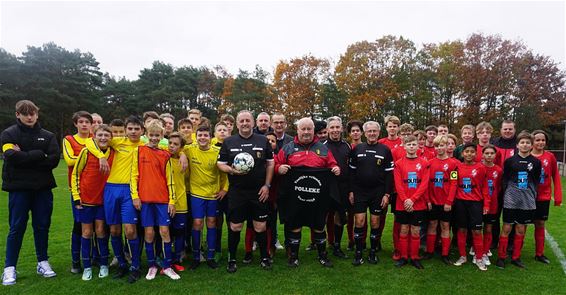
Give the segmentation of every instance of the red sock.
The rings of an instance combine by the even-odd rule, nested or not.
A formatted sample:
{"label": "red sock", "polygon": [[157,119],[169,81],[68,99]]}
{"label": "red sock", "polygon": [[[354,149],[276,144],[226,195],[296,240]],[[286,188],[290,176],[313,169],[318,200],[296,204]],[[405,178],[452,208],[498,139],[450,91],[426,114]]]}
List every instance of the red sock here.
{"label": "red sock", "polygon": [[401,226],[400,223],[396,222],[394,222],[393,231],[392,233],[393,237],[393,242],[394,250],[400,250],[399,246],[400,230]]}
{"label": "red sock", "polygon": [[449,255],[450,245],[451,243],[450,238],[441,238],[442,248],[442,256],[447,256]]}
{"label": "red sock", "polygon": [[508,241],[508,237],[506,237],[500,236],[499,241],[498,251],[498,255],[500,259],[506,259],[507,257],[507,251]]}
{"label": "red sock", "polygon": [[427,234],[426,241],[426,252],[429,253],[434,253],[435,244],[436,240],[436,234]]}
{"label": "red sock", "polygon": [[473,238],[473,243],[475,254],[475,258],[478,259],[482,259],[483,253],[484,255],[483,246],[483,238],[481,233],[474,233],[472,234]]}
{"label": "red sock", "polygon": [[461,257],[466,257],[466,244],[467,232],[465,232],[458,230],[457,235],[457,242],[459,253]]}
{"label": "red sock", "polygon": [[400,235],[399,238],[398,244],[401,257],[402,258],[404,259],[408,259],[409,238],[407,235],[406,235]]}
{"label": "red sock", "polygon": [[353,243],[355,242],[353,236],[353,230],[354,218],[354,214],[348,214],[347,227],[347,231],[349,243]]}
{"label": "red sock", "polygon": [[545,238],[545,228],[543,227],[539,228],[535,228],[535,238],[536,250],[535,255],[537,256],[541,256],[544,254]]}
{"label": "red sock", "polygon": [[411,257],[412,260],[419,259],[420,259],[419,253],[420,243],[420,236],[418,235],[411,235],[411,245],[410,249]]}
{"label": "red sock", "polygon": [[246,228],[245,239],[245,251],[248,252],[252,252],[253,240],[254,242],[255,236],[255,232],[253,228]]}
{"label": "red sock", "polygon": [[512,259],[515,260],[519,259],[521,255],[522,247],[523,247],[524,235],[518,235],[516,232],[514,240],[514,247],[512,255]]}
{"label": "red sock", "polygon": [[487,256],[487,253],[490,249],[492,242],[492,233],[484,233],[483,240],[483,247],[484,251],[483,251]]}
{"label": "red sock", "polygon": [[329,245],[333,245],[335,240],[334,233],[334,212],[332,212],[327,215],[326,225],[327,235],[327,241]]}

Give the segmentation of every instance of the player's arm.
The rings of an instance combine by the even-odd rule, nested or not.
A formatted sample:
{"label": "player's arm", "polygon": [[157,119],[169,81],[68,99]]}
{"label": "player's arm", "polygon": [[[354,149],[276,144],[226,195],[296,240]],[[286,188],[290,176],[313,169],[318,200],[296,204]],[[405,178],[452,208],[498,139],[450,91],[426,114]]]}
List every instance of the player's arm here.
{"label": "player's arm", "polygon": [[385,163],[389,163],[389,165],[384,169],[385,173],[385,194],[389,196],[393,193],[394,189],[394,182],[393,178],[394,164],[392,155],[390,150],[388,148],[386,151],[385,160],[384,158]]}
{"label": "player's arm", "polygon": [[234,174],[234,169],[229,165],[228,164],[229,156],[229,152],[227,147],[224,143],[221,148],[218,156],[217,165],[218,169],[223,172],[229,174]]}
{"label": "player's arm", "polygon": [[130,186],[131,196],[132,200],[139,200],[138,184],[139,176],[139,166],[138,168],[139,163],[138,159],[139,155],[139,151],[136,147],[132,154],[133,159],[132,163],[131,172]]}
{"label": "player's arm", "polygon": [[291,169],[290,165],[287,164],[287,157],[283,148],[281,148],[275,157],[275,162],[274,171],[280,175],[283,175],[287,173],[289,169]]}
{"label": "player's arm", "polygon": [[488,178],[485,170],[483,170],[483,177],[480,178],[481,185],[482,185],[481,189],[481,193],[483,197],[483,211],[485,215],[489,211],[491,199],[489,192]]}
{"label": "player's arm", "polygon": [[173,164],[171,159],[169,159],[166,164],[166,176],[167,184],[169,195],[169,204],[174,206],[176,202],[175,185],[173,171]]}
{"label": "player's arm", "polygon": [[404,181],[402,173],[402,167],[399,165],[402,160],[400,160],[395,163],[394,176],[395,188],[396,188],[398,200],[402,203],[407,199],[405,188],[403,185],[403,181]]}
{"label": "player's arm", "polygon": [[67,138],[64,138],[63,141],[62,145],[63,149],[63,157],[68,167],[69,166],[73,166],[77,163],[78,155],[75,155],[71,144]]}
{"label": "player's arm", "polygon": [[558,168],[556,159],[553,155],[550,162],[552,172],[551,176],[553,181],[554,203],[555,206],[561,206],[562,202],[562,196],[561,177]]}
{"label": "player's arm", "polygon": [[328,149],[327,162],[327,167],[330,168],[331,168],[331,172],[337,176],[339,176],[341,171],[340,172],[340,168],[331,151],[329,150]]}
{"label": "player's arm", "polygon": [[81,198],[80,195],[80,183],[81,179],[80,176],[86,165],[87,160],[88,156],[88,149],[84,148],[79,154],[77,158],[76,163],[74,166],[73,171],[71,177],[71,191],[73,199],[75,205],[80,205]]}
{"label": "player's arm", "polygon": [[17,165],[30,165],[36,163],[45,159],[47,155],[43,151],[38,149],[34,150],[26,151],[21,151],[17,143],[18,141],[13,138],[8,132],[2,132],[0,138],[1,146],[2,144],[3,157],[7,160]]}
{"label": "player's arm", "polygon": [[450,187],[448,195],[445,202],[445,211],[450,211],[458,190],[458,166],[454,167],[453,171],[450,171]]}
{"label": "player's arm", "polygon": [[429,203],[428,197],[427,190],[428,192],[429,178],[429,168],[427,163],[421,171],[421,182],[418,184],[417,189],[413,195],[410,199],[415,203],[417,200],[424,199],[425,203]]}

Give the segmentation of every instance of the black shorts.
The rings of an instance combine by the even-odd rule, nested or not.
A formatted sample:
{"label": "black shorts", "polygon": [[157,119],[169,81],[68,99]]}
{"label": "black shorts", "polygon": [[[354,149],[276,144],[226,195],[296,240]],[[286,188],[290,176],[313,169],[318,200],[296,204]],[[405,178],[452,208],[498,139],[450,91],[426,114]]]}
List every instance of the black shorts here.
{"label": "black shorts", "polygon": [[451,222],[452,218],[452,211],[448,211],[448,212],[444,211],[444,206],[442,205],[436,205],[432,204],[432,210],[427,212],[428,221],[438,220],[444,222]]}
{"label": "black shorts", "polygon": [[533,220],[544,220],[544,221],[548,220],[550,201],[536,201],[536,208]]}
{"label": "black shorts", "polygon": [[340,200],[338,203],[335,199],[330,200],[329,205],[329,210],[332,212],[337,212],[341,215],[344,215],[347,211],[351,210],[351,205],[348,196],[349,198],[349,188],[348,183],[339,182],[338,187]]}
{"label": "black shorts", "polygon": [[483,201],[475,201],[456,199],[453,205],[453,209],[457,227],[460,228],[464,228],[474,230],[481,230],[483,222]]}
{"label": "black shorts", "polygon": [[493,225],[497,223],[498,219],[499,219],[497,214],[487,214],[483,216],[483,220],[484,224],[488,224]]}
{"label": "black shorts", "polygon": [[228,202],[228,198],[226,195],[223,199],[218,201],[217,212],[217,216],[219,216],[223,214],[225,214],[227,215],[229,211]]}
{"label": "black shorts", "polygon": [[384,188],[380,187],[376,188],[358,188],[354,189],[354,196],[353,213],[366,213],[368,208],[369,208],[371,215],[382,215],[387,213],[387,207],[382,209],[381,203],[383,199],[384,192]]}
{"label": "black shorts", "polygon": [[259,190],[230,190],[225,198],[228,198],[228,217],[229,221],[236,224],[241,223],[249,219],[260,222],[267,221],[270,210],[268,201],[260,202],[257,194]]}
{"label": "black shorts", "polygon": [[529,224],[533,223],[533,219],[535,215],[535,209],[531,210],[513,209],[503,208],[503,222],[509,224],[523,224],[521,225]]}
{"label": "black shorts", "polygon": [[409,224],[413,226],[421,226],[425,220],[426,218],[426,212],[428,211],[422,210],[418,211],[409,212],[403,211],[396,211],[396,222],[400,223],[401,224]]}

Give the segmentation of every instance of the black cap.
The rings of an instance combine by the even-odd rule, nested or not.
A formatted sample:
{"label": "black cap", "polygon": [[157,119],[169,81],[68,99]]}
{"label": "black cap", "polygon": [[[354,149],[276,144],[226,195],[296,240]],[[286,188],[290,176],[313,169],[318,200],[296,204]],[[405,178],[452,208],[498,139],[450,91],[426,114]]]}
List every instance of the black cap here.
{"label": "black cap", "polygon": [[326,128],[327,127],[327,123],[324,121],[315,121],[315,126],[314,130],[316,134],[317,133]]}

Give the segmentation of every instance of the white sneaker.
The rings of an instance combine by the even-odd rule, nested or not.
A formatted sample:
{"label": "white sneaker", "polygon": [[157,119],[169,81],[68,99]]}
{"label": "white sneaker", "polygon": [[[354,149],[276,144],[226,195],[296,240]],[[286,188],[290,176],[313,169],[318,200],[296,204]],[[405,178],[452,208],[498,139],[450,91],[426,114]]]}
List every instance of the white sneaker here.
{"label": "white sneaker", "polygon": [[55,277],[56,275],[56,273],[52,270],[51,266],[47,260],[46,260],[39,262],[37,265],[37,274],[41,275],[46,278]]}
{"label": "white sneaker", "polygon": [[146,280],[153,280],[155,278],[158,271],[157,267],[153,266],[151,267],[150,267],[146,276]]}
{"label": "white sneaker", "polygon": [[460,266],[466,263],[467,262],[467,258],[464,256],[462,256],[455,262],[454,263],[455,266]]}
{"label": "white sneaker", "polygon": [[163,270],[163,274],[164,274],[173,280],[179,280],[180,278],[180,276],[170,267]]}
{"label": "white sneaker", "polygon": [[113,258],[110,264],[109,263],[109,267],[118,266],[119,263],[117,257],[113,257]]}
{"label": "white sneaker", "polygon": [[253,242],[252,251],[256,251],[257,247],[258,246],[256,241]]}
{"label": "white sneaker", "polygon": [[82,276],[82,280],[85,281],[90,281],[92,278],[92,268],[84,268]]}
{"label": "white sneaker", "polygon": [[492,257],[492,252],[489,250],[488,249],[487,255],[488,257]]}
{"label": "white sneaker", "polygon": [[12,266],[4,268],[4,271],[2,275],[2,284],[5,285],[14,285],[16,282],[16,278],[17,276],[16,271],[14,266]]}
{"label": "white sneaker", "polygon": [[283,244],[282,246],[279,240],[276,240],[275,247],[277,250],[283,250],[284,248]]}
{"label": "white sneaker", "polygon": [[104,265],[103,265],[101,266],[100,267],[99,273],[98,277],[100,278],[104,278],[108,277],[109,273],[109,271],[108,266]]}
{"label": "white sneaker", "polygon": [[474,256],[475,254],[474,248],[472,247],[471,248],[470,246],[469,255]]}
{"label": "white sneaker", "polygon": [[487,266],[484,264],[483,259],[478,259],[475,264],[481,271],[485,271],[487,270]]}
{"label": "white sneaker", "polygon": [[483,263],[487,266],[490,266],[491,264],[489,257],[487,254],[484,254],[482,258]]}

